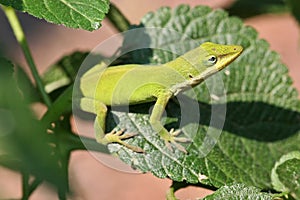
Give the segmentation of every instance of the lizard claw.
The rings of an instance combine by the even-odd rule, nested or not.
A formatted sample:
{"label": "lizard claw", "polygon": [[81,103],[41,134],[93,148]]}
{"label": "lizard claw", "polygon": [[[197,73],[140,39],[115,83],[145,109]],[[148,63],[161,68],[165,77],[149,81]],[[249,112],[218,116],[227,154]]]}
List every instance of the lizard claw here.
{"label": "lizard claw", "polygon": [[192,141],[188,138],[182,137],[177,137],[181,132],[181,130],[179,129],[175,131],[174,132],[174,128],[173,127],[170,131],[170,133],[173,137],[174,141],[185,143],[187,142],[191,142]]}
{"label": "lizard claw", "polygon": [[190,142],[191,140],[187,138],[183,137],[175,137],[178,136],[181,132],[181,130],[180,129],[175,131],[173,128],[168,132],[163,134],[160,136],[164,139],[166,147],[171,150],[172,150],[171,145],[172,144],[178,149],[186,154],[187,154],[187,152],[185,148],[181,145],[176,142],[181,142],[185,143],[186,142]]}

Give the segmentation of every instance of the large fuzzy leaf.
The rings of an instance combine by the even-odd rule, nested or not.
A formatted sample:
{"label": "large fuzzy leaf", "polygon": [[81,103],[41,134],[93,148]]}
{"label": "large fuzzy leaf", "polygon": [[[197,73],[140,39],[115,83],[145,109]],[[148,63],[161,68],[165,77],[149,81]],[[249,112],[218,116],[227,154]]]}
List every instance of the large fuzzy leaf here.
{"label": "large fuzzy leaf", "polygon": [[[148,44],[183,51],[187,51],[203,42],[208,41],[225,44],[235,44],[242,45],[245,49],[242,55],[232,63],[227,71],[220,72],[221,77],[211,79],[178,97],[179,102],[170,101],[167,107],[168,117],[164,117],[167,129],[179,127],[178,121],[181,121],[183,136],[193,139],[192,143],[184,145],[190,154],[185,154],[177,150],[171,152],[153,131],[149,123],[149,109],[152,105],[141,105],[133,107],[131,112],[114,111],[110,113],[107,128],[112,129],[117,125],[121,128],[126,128],[128,132],[140,133],[140,135],[126,141],[131,144],[139,146],[145,150],[145,154],[135,153],[117,144],[109,145],[111,151],[117,153],[122,160],[132,165],[143,172],[151,172],[158,177],[168,177],[174,180],[195,183],[199,182],[217,187],[234,182],[240,182],[262,188],[272,188],[270,177],[272,167],[281,154],[300,149],[299,142],[300,119],[298,94],[293,87],[286,67],[281,62],[278,54],[270,50],[266,41],[257,38],[257,31],[245,25],[238,18],[228,17],[227,13],[221,10],[212,10],[207,7],[199,6],[192,9],[188,6],[182,5],[172,10],[168,8],[162,8],[154,13],[150,13],[143,18],[141,27],[156,27],[172,29],[183,34],[181,38],[175,37],[169,32],[162,32],[158,34],[145,33],[149,38]],[[131,63],[139,63],[147,55],[147,60],[153,63],[163,63],[173,59],[178,56],[159,49],[155,49],[149,53],[149,49],[131,54]],[[207,137],[207,130],[211,130],[210,135],[217,134],[221,127],[216,124],[210,124],[210,120],[214,112],[211,108],[215,109],[219,119],[225,118],[225,123],[217,143],[207,156],[203,157],[205,149],[202,144],[208,142],[215,143]],[[226,93],[217,97],[209,92],[208,88],[218,88],[223,81]],[[184,121],[185,114],[191,119],[198,114],[199,108],[201,117],[199,121],[188,120]],[[213,100],[226,97],[226,103]],[[217,111],[224,109],[225,105],[226,115]],[[138,38],[135,38],[134,42],[138,42]],[[118,122],[114,122],[117,116]]]}

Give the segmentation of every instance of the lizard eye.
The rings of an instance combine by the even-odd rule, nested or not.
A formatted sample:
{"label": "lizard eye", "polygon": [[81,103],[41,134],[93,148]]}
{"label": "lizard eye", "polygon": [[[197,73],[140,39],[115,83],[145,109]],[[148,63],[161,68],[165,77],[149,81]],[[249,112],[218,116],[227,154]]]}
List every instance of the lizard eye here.
{"label": "lizard eye", "polygon": [[213,55],[208,58],[208,62],[213,65],[214,64],[217,62],[217,57]]}

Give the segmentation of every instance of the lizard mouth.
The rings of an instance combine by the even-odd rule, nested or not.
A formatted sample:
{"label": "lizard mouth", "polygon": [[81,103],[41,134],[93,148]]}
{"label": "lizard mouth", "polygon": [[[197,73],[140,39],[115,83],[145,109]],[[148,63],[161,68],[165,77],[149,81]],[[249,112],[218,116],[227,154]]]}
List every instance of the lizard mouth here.
{"label": "lizard mouth", "polygon": [[223,69],[235,60],[243,51],[243,47],[241,46],[234,46],[234,49],[233,47],[232,52],[225,54],[219,56],[218,58],[220,61],[220,62],[216,67],[218,71],[221,71]]}

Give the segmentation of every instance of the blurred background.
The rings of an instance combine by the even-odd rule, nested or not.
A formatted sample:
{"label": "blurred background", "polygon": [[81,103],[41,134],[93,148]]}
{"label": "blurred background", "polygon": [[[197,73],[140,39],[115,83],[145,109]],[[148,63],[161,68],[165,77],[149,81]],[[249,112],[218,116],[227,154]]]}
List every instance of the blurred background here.
{"label": "blurred background", "polygon": [[[165,193],[172,182],[167,179],[159,179],[150,174],[136,174],[120,172],[105,166],[99,162],[87,152],[76,151],[72,154],[70,164],[70,185],[74,195],[69,199],[89,199],[87,200],[99,199],[103,200],[110,199],[165,199]],[[59,60],[62,56],[73,52],[77,50],[82,51],[87,51],[91,50],[104,40],[118,32],[106,19],[99,30],[92,32],[70,29],[63,26],[53,25],[23,13],[18,13],[30,46],[36,64],[39,68],[39,72],[42,73],[52,64]],[[270,47],[281,55],[282,62],[289,68],[289,73],[293,80],[296,88],[300,91],[300,69],[298,62],[300,58],[299,46],[300,42],[299,31],[299,27],[296,20],[289,14],[281,13],[283,14],[264,14],[244,19],[246,24],[255,28],[259,34],[259,38],[263,38],[270,43]],[[143,1],[135,0],[114,0],[110,2],[113,2],[133,24],[138,24],[141,18],[148,12],[157,10],[160,6],[166,6],[175,7],[180,4],[185,3],[191,6],[200,5],[208,5],[214,8],[226,8],[232,4],[234,0],[200,0],[196,1],[162,0]],[[29,71],[21,51],[14,37],[2,10],[0,10],[0,53],[24,67],[25,71]],[[17,173],[4,168],[0,167],[0,199],[6,198],[20,198],[21,194],[21,176]],[[181,199],[192,199],[202,197],[213,192],[208,190],[194,187],[190,187],[186,189],[178,191],[177,196]],[[58,199],[56,192],[48,184],[42,184],[33,194],[31,200],[42,199],[46,199],[53,200]],[[40,105],[35,105],[34,107],[39,117],[46,109]]]}

